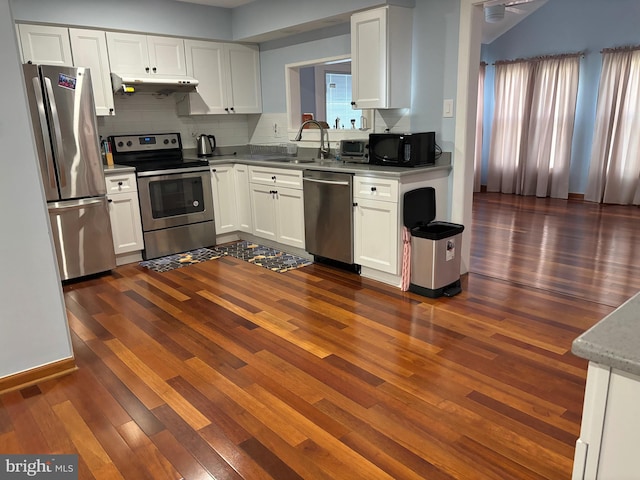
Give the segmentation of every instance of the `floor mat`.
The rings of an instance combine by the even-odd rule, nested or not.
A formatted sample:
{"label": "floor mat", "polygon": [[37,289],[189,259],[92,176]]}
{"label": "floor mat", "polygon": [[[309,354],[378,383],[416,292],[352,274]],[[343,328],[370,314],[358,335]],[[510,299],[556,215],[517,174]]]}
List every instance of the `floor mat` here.
{"label": "floor mat", "polygon": [[165,272],[186,266],[214,259],[220,258],[223,254],[220,252],[215,250],[204,248],[198,249],[182,253],[174,254],[167,256],[140,262],[141,266],[145,267],[157,272]]}
{"label": "floor mat", "polygon": [[222,246],[217,246],[216,250],[222,254],[231,256],[263,267],[273,271],[281,273],[313,264],[311,260],[301,257],[283,252],[277,249],[245,241],[241,241],[230,245]]}

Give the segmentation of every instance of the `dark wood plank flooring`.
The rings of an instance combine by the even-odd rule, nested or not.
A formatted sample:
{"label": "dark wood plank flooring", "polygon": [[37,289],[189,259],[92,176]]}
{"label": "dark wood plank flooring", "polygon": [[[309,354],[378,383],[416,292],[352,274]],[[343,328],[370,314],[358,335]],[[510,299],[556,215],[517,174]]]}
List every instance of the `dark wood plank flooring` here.
{"label": "dark wood plank flooring", "polygon": [[640,210],[634,207],[604,207],[584,203],[480,193],[474,202],[471,274],[463,276],[463,292],[455,298],[428,299],[318,264],[281,275],[229,257],[158,274],[133,264],[117,268],[111,275],[66,285],[64,291],[79,372],[0,396],[0,453],[79,453],[81,479],[436,479],[569,479],[575,442],[578,435],[587,363],[569,353],[572,340],[640,289],[639,260],[633,253],[640,233]]}

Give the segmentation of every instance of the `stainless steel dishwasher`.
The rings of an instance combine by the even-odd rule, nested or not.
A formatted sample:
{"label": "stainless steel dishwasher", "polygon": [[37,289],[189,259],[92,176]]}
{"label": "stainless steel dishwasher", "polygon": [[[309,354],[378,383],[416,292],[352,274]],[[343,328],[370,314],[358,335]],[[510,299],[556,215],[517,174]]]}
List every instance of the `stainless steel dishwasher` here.
{"label": "stainless steel dishwasher", "polygon": [[303,170],[303,179],[305,234],[306,250],[314,256],[337,261],[352,266],[354,262],[353,245],[353,211],[352,188],[353,174],[308,170]]}

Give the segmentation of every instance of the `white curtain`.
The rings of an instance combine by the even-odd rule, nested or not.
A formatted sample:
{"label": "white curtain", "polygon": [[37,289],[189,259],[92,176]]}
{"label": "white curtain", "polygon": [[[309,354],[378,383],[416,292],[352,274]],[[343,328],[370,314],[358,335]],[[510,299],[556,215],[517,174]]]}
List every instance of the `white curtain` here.
{"label": "white curtain", "polygon": [[590,201],[619,204],[640,204],[640,49],[626,49],[618,51],[604,51],[592,148],[591,161],[585,199]]}
{"label": "white curtain", "polygon": [[526,144],[530,104],[530,89],[533,69],[530,62],[496,63],[494,95],[494,112],[491,135],[487,185],[487,190],[491,192],[514,193],[518,194],[522,193],[522,177],[523,173],[522,164],[525,154],[522,149]]}
{"label": "white curtain", "polygon": [[537,63],[534,68],[534,83],[524,178],[523,195],[535,195],[539,197],[568,198],[571,152],[576,106],[580,60],[576,55],[571,57],[549,58]]}
{"label": "white curtain", "polygon": [[569,174],[580,62],[579,55],[564,55],[523,61],[496,63],[495,106],[491,138],[489,165],[488,191],[495,191],[543,197],[568,198]]}
{"label": "white curtain", "polygon": [[478,95],[477,104],[476,127],[475,149],[474,164],[474,192],[479,192],[481,188],[482,158],[483,134],[484,99],[484,89],[486,70],[486,63],[482,62],[480,66],[478,85]]}

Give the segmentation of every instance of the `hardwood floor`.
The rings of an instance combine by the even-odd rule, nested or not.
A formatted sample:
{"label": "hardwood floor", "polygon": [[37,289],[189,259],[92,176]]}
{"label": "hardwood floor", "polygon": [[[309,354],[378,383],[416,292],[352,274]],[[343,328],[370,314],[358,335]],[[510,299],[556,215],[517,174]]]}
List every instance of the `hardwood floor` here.
{"label": "hardwood floor", "polygon": [[81,479],[405,479],[569,479],[582,408],[587,363],[569,353],[572,340],[640,289],[639,265],[634,250],[640,230],[640,210],[633,207],[608,207],[563,201],[483,194],[475,198],[471,273],[463,277],[463,292],[455,298],[428,299],[318,264],[280,275],[230,257],[158,274],[133,264],[117,268],[111,275],[68,285],[64,288],[78,371],[71,375],[0,396],[0,453],[78,453]]}

